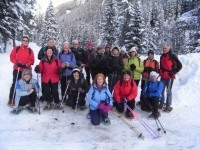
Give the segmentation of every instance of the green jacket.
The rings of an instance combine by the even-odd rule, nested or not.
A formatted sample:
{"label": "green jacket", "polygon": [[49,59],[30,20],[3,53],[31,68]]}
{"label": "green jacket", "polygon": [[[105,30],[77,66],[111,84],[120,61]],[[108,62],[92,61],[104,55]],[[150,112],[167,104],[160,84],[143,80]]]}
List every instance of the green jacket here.
{"label": "green jacket", "polygon": [[[135,56],[130,58],[126,60],[124,67],[126,70],[130,70],[132,75],[132,78],[135,80],[140,80],[141,73],[143,72],[144,68],[143,63],[139,57],[138,56],[138,55]],[[130,65],[133,64],[137,67],[136,68],[134,71],[131,71]]]}

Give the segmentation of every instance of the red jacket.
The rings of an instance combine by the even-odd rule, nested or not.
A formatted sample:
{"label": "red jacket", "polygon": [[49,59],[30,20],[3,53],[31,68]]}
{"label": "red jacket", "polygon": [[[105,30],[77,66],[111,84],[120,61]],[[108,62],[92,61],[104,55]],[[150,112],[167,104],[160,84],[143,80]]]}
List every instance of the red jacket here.
{"label": "red jacket", "polygon": [[136,98],[137,96],[137,86],[134,80],[133,82],[133,86],[131,86],[132,79],[131,79],[128,81],[122,80],[122,84],[120,87],[120,80],[118,81],[117,82],[114,89],[114,93],[113,95],[116,102],[119,103],[123,98],[127,98],[128,101],[130,101]]}
{"label": "red jacket", "polygon": [[[35,64],[34,63],[34,54],[32,50],[31,51],[30,55],[29,52],[28,46],[24,46],[22,43],[17,53],[16,52],[17,46],[14,47],[10,54],[10,60],[13,64],[14,63],[13,69],[14,68],[16,70],[19,68],[14,64],[18,63],[27,64],[28,66],[28,68],[25,68],[31,70],[31,65]],[[24,70],[22,69],[24,68],[20,68],[20,71]]]}
{"label": "red jacket", "polygon": [[59,82],[59,75],[58,70],[59,68],[63,68],[61,63],[59,59],[55,56],[53,56],[52,60],[49,62],[46,57],[46,56],[40,61],[39,66],[39,73],[43,74],[42,75],[42,82],[47,83],[51,80],[51,83],[54,83]]}
{"label": "red jacket", "polygon": [[[171,54],[171,51],[165,54],[162,54],[160,58],[160,70],[159,72],[161,77],[167,79],[171,78],[175,78],[175,74],[181,70],[182,66],[182,64],[176,56],[177,55]],[[170,77],[169,72],[172,71],[175,73],[172,77]]]}

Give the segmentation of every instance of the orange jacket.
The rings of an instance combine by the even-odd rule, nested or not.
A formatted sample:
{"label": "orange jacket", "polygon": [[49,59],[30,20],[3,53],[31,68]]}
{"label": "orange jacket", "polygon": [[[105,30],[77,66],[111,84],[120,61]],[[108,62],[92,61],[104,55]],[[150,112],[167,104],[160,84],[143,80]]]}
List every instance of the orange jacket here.
{"label": "orange jacket", "polygon": [[[136,98],[137,96],[137,86],[135,82],[136,81],[130,81],[133,79],[131,79],[128,81],[122,80],[122,84],[120,87],[120,80],[115,84],[114,93],[113,95],[116,102],[119,103],[123,98],[127,98],[128,101],[130,101]],[[131,86],[131,82],[133,82],[133,86]]]}
{"label": "orange jacket", "polygon": [[[25,69],[27,69],[31,70],[31,65],[35,64],[34,63],[34,54],[32,50],[31,49],[31,53],[29,55],[29,50],[28,46],[24,46],[22,43],[17,53],[16,52],[18,46],[15,46],[11,52],[10,55],[10,60],[13,64],[14,63],[13,69],[14,68],[16,70],[19,68],[14,64],[19,63],[21,63],[29,66]],[[20,71],[24,70],[22,69],[24,68],[20,68]]]}
{"label": "orange jacket", "polygon": [[154,69],[153,71],[157,72],[158,74],[159,70],[159,63],[154,59],[151,60],[147,58],[147,60],[146,58],[143,62],[144,68],[143,74],[142,72],[142,77],[145,78],[149,78],[149,76],[150,72],[146,71],[145,72],[145,68],[150,67]]}

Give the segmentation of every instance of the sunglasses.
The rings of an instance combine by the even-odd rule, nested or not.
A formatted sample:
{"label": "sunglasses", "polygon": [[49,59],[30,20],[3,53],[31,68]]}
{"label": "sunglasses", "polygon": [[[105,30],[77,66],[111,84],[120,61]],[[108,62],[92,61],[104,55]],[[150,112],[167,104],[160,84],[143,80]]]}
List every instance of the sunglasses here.
{"label": "sunglasses", "polygon": [[29,41],[27,40],[21,40],[27,42]]}

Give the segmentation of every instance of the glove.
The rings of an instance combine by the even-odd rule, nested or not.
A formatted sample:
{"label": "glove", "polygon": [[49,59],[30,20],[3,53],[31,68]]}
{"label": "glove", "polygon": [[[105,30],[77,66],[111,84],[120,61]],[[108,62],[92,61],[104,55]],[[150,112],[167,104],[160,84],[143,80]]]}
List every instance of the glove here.
{"label": "glove", "polygon": [[169,74],[170,77],[172,77],[176,74],[172,71],[170,71]]}
{"label": "glove", "polygon": [[144,72],[149,72],[149,67],[145,67],[144,70]]}
{"label": "glove", "polygon": [[133,72],[136,68],[137,67],[133,64],[131,64],[130,67]]}
{"label": "glove", "polygon": [[26,68],[28,67],[28,65],[19,63],[16,63],[16,65],[17,67]]}
{"label": "glove", "polygon": [[71,82],[71,80],[69,80],[68,79],[67,84],[70,84]]}
{"label": "glove", "polygon": [[118,66],[113,66],[113,68],[112,66],[113,70],[118,70]]}
{"label": "glove", "polygon": [[60,68],[58,70],[59,75],[62,75],[63,74],[63,70],[64,69]]}
{"label": "glove", "polygon": [[78,92],[83,93],[84,93],[84,91],[80,86],[78,89]]}
{"label": "glove", "polygon": [[100,103],[97,105],[98,109],[99,109],[103,110],[105,105],[103,104],[105,103]]}
{"label": "glove", "polygon": [[108,113],[108,111],[113,107],[110,105],[104,105],[103,111],[106,113]]}
{"label": "glove", "polygon": [[121,100],[120,102],[123,106],[127,101],[127,98],[126,100],[125,98]]}
{"label": "glove", "polygon": [[34,70],[35,70],[36,73],[39,73],[40,69],[39,70],[39,65],[36,65]]}
{"label": "glove", "polygon": [[65,68],[69,67],[70,63],[69,62],[65,62],[61,64],[63,65],[62,66]]}

